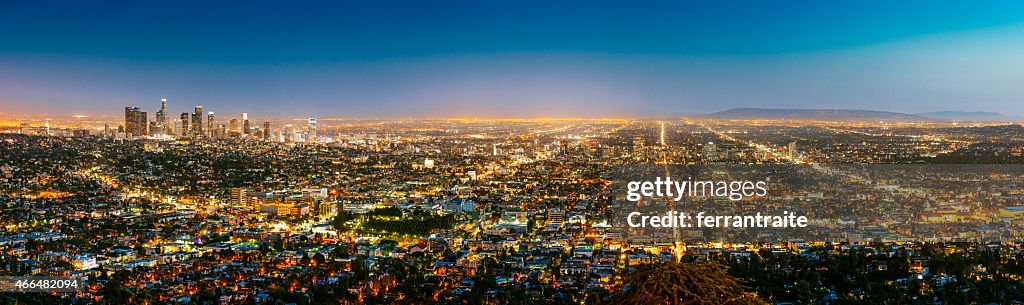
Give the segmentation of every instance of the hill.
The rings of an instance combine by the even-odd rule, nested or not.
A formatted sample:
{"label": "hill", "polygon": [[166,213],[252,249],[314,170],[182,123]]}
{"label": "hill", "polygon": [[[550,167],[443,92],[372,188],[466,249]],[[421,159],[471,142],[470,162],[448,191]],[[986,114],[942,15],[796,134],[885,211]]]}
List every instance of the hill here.
{"label": "hill", "polygon": [[915,115],[929,118],[946,120],[961,121],[1001,122],[1018,121],[1024,120],[1024,118],[1012,116],[1008,116],[997,112],[988,112],[976,111],[972,112],[958,111],[941,111],[937,112],[916,113]]}
{"label": "hill", "polygon": [[910,114],[893,112],[851,109],[781,109],[759,108],[735,108],[727,110],[700,116],[705,118],[726,119],[802,119],[844,121],[873,120],[918,121],[927,121],[935,119]]}

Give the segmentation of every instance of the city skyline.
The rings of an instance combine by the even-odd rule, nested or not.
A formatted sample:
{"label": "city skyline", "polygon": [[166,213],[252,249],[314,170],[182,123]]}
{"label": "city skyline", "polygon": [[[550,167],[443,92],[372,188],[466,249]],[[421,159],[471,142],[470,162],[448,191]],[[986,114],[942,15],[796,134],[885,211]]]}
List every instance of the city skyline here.
{"label": "city skyline", "polygon": [[[655,113],[627,115],[613,115],[587,116],[576,115],[554,116],[490,116],[486,115],[464,116],[418,116],[414,115],[394,116],[321,116],[315,113],[301,114],[273,114],[260,116],[262,121],[293,121],[297,124],[316,117],[326,120],[391,120],[395,119],[426,120],[533,120],[642,119],[714,118],[721,119],[757,119],[774,120],[785,119],[815,121],[859,121],[870,120],[896,122],[934,122],[1012,123],[1024,121],[1024,116],[1010,115],[999,112],[953,110],[941,111],[921,111],[910,113],[883,111],[870,109],[838,108],[782,108],[736,107],[709,112]],[[110,112],[99,112],[95,114],[71,113],[0,113],[5,120],[0,120],[0,127],[12,127],[22,123],[31,123],[52,122],[65,126],[80,127],[83,120],[91,123],[85,125],[93,125],[104,122],[126,125],[124,116]],[[168,106],[168,98],[160,98],[161,107],[150,110],[146,102],[124,106],[125,111],[141,111],[143,115],[154,114],[144,121],[163,125],[181,123],[176,111],[171,109],[182,105]],[[203,112],[212,117],[215,113],[226,114],[230,117],[247,117],[250,111],[226,113],[222,111],[215,111],[211,108]],[[185,107],[190,110],[179,113],[191,116],[196,113],[193,107],[203,108],[202,103]]]}
{"label": "city skyline", "polygon": [[10,41],[0,48],[0,112],[97,115],[164,97],[182,104],[218,105],[221,112],[297,118],[315,112],[321,117],[470,117],[493,118],[548,117],[637,117],[714,112],[738,107],[866,109],[909,113],[947,110],[1000,112],[1009,115],[1024,115],[1017,105],[1024,92],[1015,83],[1024,67],[1017,55],[1024,51],[1024,5],[1010,1],[975,4],[928,2],[829,4],[796,1],[775,4],[748,2],[730,5],[666,3],[632,6],[603,2],[547,4],[533,3],[501,4],[472,3],[446,10],[412,4],[319,3],[301,7],[283,7],[261,2],[238,4],[187,2],[160,5],[55,3],[70,8],[59,13],[48,9],[48,3],[11,2],[0,6],[0,33]]}
{"label": "city skyline", "polygon": [[[175,138],[199,139],[203,138],[220,139],[234,138],[305,142],[313,143],[318,140],[316,116],[306,118],[307,126],[304,132],[295,133],[292,129],[293,124],[283,124],[277,132],[271,131],[271,121],[280,120],[273,118],[263,118],[262,125],[251,123],[247,111],[234,116],[217,116],[215,111],[209,108],[204,109],[203,105],[196,105],[191,112],[182,112],[176,116],[168,109],[168,99],[161,98],[160,107],[153,120],[148,119],[148,113],[143,106],[125,106],[123,119],[119,122],[113,120],[114,126],[110,126],[111,120],[102,118],[94,119],[90,124],[93,130],[98,130],[98,124],[103,124],[102,136],[122,139],[152,139],[169,140]],[[20,132],[33,128],[29,122],[19,124]],[[51,118],[45,120],[44,134],[49,134]],[[80,119],[89,119],[83,115]],[[79,129],[80,133],[88,132]],[[79,125],[73,127],[84,127]]]}

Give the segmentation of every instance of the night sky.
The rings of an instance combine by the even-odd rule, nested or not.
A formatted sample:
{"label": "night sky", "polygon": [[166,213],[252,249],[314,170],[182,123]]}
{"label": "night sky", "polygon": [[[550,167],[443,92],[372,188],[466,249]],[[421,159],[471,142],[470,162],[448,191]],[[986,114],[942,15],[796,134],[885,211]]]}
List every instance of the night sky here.
{"label": "night sky", "polygon": [[849,108],[912,112],[949,110],[992,111],[1024,116],[1024,1],[846,1],[712,1],[708,3],[568,1],[326,1],[322,2],[280,1],[40,1],[0,0],[0,113],[117,114],[130,104],[154,113],[162,97],[168,98],[172,113],[188,111],[194,104],[222,114],[248,112],[255,115],[348,117],[590,117],[701,113],[737,107],[799,108]]}

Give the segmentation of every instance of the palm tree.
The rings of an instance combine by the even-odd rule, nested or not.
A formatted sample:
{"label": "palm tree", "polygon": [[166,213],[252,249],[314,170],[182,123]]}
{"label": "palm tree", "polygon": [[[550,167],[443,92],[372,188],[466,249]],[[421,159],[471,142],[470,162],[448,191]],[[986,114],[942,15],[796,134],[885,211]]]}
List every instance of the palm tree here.
{"label": "palm tree", "polygon": [[755,293],[747,292],[744,286],[734,278],[728,275],[723,267],[715,263],[692,263],[662,262],[641,267],[639,270],[624,277],[625,287],[611,296],[611,304],[621,305],[630,304],[673,304],[696,305],[722,304],[737,305],[759,305],[767,303],[759,298]]}

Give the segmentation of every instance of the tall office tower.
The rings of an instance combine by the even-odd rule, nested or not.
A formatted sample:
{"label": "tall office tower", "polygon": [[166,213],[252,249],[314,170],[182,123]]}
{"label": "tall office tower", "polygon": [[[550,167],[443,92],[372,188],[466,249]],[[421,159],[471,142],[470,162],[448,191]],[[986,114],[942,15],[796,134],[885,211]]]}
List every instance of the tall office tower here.
{"label": "tall office tower", "polygon": [[192,119],[191,132],[193,136],[198,137],[202,137],[205,135],[204,130],[204,126],[202,120],[203,110],[201,105],[197,105],[192,115]]}
{"label": "tall office tower", "polygon": [[263,125],[263,129],[262,131],[263,135],[262,135],[264,140],[269,140],[270,138],[270,123],[268,122],[264,122]]}
{"label": "tall office tower", "polygon": [[251,128],[250,123],[248,119],[247,113],[242,113],[242,134],[248,135],[251,131]]}
{"label": "tall office tower", "polygon": [[798,157],[797,144],[795,141],[793,141],[787,144],[788,156],[792,158]]}
{"label": "tall office tower", "polygon": [[164,116],[162,124],[163,124],[165,129],[168,130],[173,130],[172,126],[172,122],[171,116],[166,108],[167,103],[167,99],[166,98],[162,98],[161,105],[162,103],[162,109],[164,112]]}
{"label": "tall office tower", "polygon": [[147,135],[148,133],[148,125],[147,112],[143,111],[139,111],[137,114],[137,123],[139,135]]}
{"label": "tall office tower", "polygon": [[283,137],[285,142],[291,142],[293,135],[293,128],[292,124],[286,124],[284,127],[284,133]]}
{"label": "tall office tower", "polygon": [[233,136],[237,136],[240,132],[239,126],[238,119],[231,119],[229,122],[229,133]]}
{"label": "tall office tower", "polygon": [[125,132],[130,135],[136,130],[135,123],[135,112],[139,109],[136,107],[126,106],[124,112],[124,120]]}
{"label": "tall office tower", "polygon": [[190,129],[189,123],[190,119],[190,114],[186,112],[184,112],[180,114],[180,130],[179,135],[182,136],[186,136],[191,134]]}
{"label": "tall office tower", "polygon": [[207,131],[211,136],[215,136],[214,134],[216,130],[216,126],[214,118],[214,112],[210,111],[212,112],[208,112],[207,121]]}
{"label": "tall office tower", "polygon": [[308,138],[308,142],[315,142],[316,140],[317,129],[316,118],[311,116],[308,120],[308,131],[309,133]]}
{"label": "tall office tower", "polygon": [[104,126],[103,137],[110,137],[111,131],[109,124],[110,123],[104,123]]}
{"label": "tall office tower", "polygon": [[164,133],[170,133],[166,131],[168,131],[170,126],[168,123],[168,119],[166,111],[167,101],[165,97],[161,101],[161,108],[157,111],[156,116],[156,122],[159,126],[161,130],[164,130]]}
{"label": "tall office tower", "polygon": [[148,125],[147,114],[138,107],[125,107],[125,132],[131,136],[141,137],[147,135],[147,129]]}

